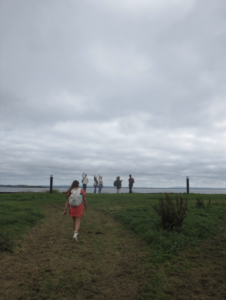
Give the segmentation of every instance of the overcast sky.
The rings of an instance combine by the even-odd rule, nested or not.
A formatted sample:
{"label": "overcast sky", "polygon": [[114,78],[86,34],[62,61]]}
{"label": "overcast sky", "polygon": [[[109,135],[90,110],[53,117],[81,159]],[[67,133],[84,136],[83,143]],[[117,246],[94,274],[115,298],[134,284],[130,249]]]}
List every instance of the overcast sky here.
{"label": "overcast sky", "polygon": [[1,184],[49,184],[49,175],[54,174],[54,184],[69,184],[75,179],[81,180],[81,173],[86,171],[92,185],[94,174],[102,174],[105,185],[111,185],[117,175],[124,179],[123,186],[127,186],[128,175],[132,173],[137,186],[156,187],[166,187],[185,186],[186,176],[190,176],[190,185],[194,187],[226,187],[226,0],[47,0],[0,0],[1,19],[0,46],[1,93],[0,134]]}

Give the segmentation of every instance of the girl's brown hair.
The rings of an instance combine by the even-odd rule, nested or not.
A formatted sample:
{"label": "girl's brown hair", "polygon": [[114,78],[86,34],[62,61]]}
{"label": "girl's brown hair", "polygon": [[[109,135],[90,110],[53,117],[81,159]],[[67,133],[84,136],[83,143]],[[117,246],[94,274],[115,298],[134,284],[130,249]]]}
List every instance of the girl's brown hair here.
{"label": "girl's brown hair", "polygon": [[80,187],[79,186],[79,182],[76,180],[74,180],[71,185],[67,192],[68,195],[69,191],[70,193],[72,189]]}

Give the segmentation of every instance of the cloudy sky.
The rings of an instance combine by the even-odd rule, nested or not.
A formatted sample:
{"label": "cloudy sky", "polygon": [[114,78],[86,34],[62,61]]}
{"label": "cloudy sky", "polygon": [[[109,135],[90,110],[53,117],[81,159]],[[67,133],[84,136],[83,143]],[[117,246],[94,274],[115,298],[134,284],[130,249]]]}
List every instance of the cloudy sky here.
{"label": "cloudy sky", "polygon": [[1,0],[0,5],[1,16],[0,51],[0,106],[0,149],[1,171],[0,184],[48,184],[50,174],[54,175],[54,184],[70,184],[73,179],[81,179],[81,173],[85,171],[92,182],[92,175],[100,173],[103,177],[105,185],[111,185],[117,175],[123,177],[125,186],[130,173],[135,177],[136,186],[157,187],[185,186],[186,176],[190,176],[190,184],[194,187],[226,187],[226,5],[224,0],[49,0]]}

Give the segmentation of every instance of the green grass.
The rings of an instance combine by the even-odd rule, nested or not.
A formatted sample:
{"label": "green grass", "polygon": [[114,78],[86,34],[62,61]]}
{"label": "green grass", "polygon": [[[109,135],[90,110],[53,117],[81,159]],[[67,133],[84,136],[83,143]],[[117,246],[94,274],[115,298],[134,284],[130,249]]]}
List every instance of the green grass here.
{"label": "green grass", "polygon": [[16,240],[23,238],[24,234],[32,227],[36,225],[38,221],[45,218],[45,205],[52,203],[63,203],[65,200],[65,195],[56,192],[52,194],[46,193],[34,193],[29,192],[25,193],[0,194],[0,251],[8,251],[12,252],[18,245]]}
{"label": "green grass", "polygon": [[188,198],[188,210],[182,227],[172,231],[164,231],[161,226],[160,218],[153,209],[152,205],[158,203],[159,198],[165,196],[151,194],[147,195],[141,194],[121,195],[108,195],[106,198],[105,195],[90,195],[89,200],[90,205],[98,210],[110,215],[125,225],[128,229],[133,231],[146,243],[148,254],[143,266],[147,271],[147,277],[150,278],[148,284],[143,288],[140,300],[155,299],[168,299],[165,292],[167,289],[164,283],[168,281],[169,274],[175,274],[179,271],[187,272],[192,269],[196,269],[196,265],[191,261],[187,261],[182,267],[178,266],[178,262],[184,262],[182,254],[183,250],[192,249],[192,253],[196,254],[199,244],[204,240],[210,239],[214,236],[222,236],[226,229],[226,195],[201,195],[205,204],[211,199],[210,207],[198,208],[196,204],[196,194],[182,195]]}
{"label": "green grass", "polygon": [[[182,261],[183,257],[179,255],[185,249],[192,249],[194,255],[199,253],[198,245],[202,241],[207,240],[215,236],[221,236],[226,229],[226,195],[200,195],[206,204],[210,198],[211,202],[209,207],[198,208],[196,205],[196,194],[184,195],[188,198],[188,210],[182,227],[172,231],[164,231],[161,226],[160,218],[153,209],[152,205],[157,204],[160,197],[165,196],[157,194],[87,194],[87,199],[89,207],[100,212],[106,216],[111,216],[122,224],[128,229],[136,233],[139,238],[145,242],[148,254],[143,266],[151,281],[144,287],[140,300],[150,299],[150,295],[153,299],[166,299],[163,282],[167,281],[165,277],[165,273],[160,271],[163,266],[167,266],[167,272],[175,273],[181,266],[175,266],[177,261]],[[46,192],[44,193],[28,193],[0,194],[0,251],[13,251],[13,246],[11,242],[16,236],[20,240],[26,232],[33,226],[37,224],[40,220],[45,221],[45,212],[51,204],[58,204],[62,205],[62,213],[66,199],[65,195],[57,192],[50,194]],[[185,271],[196,267],[194,262],[189,261],[181,267]],[[55,281],[50,280],[45,284],[52,288],[61,289],[60,283],[55,283]],[[96,246],[102,257],[102,242],[101,238]],[[208,251],[214,251],[216,245],[211,244]],[[100,227],[94,229],[101,232],[101,224],[99,224]]]}
{"label": "green grass", "polygon": [[[196,195],[192,194],[188,195],[188,211],[182,227],[170,232],[166,231],[161,228],[160,218],[151,206],[157,203],[159,198],[163,196],[159,194],[87,194],[89,206],[111,215],[130,229],[134,231],[140,238],[146,242],[154,257],[153,262],[162,262],[169,259],[170,255],[187,247],[196,245],[200,240],[208,238],[214,235],[218,234],[220,224],[226,220],[226,195],[201,195],[202,199],[206,202],[211,198],[211,203],[209,207],[201,208],[197,208],[196,203]],[[26,193],[4,194],[0,194],[0,233],[9,230],[11,235],[21,238],[24,233],[41,219],[45,218],[45,205],[53,203],[65,203],[65,195],[56,192],[52,194],[46,193]]]}
{"label": "green grass", "polygon": [[90,195],[90,202],[93,207],[111,215],[130,229],[134,231],[139,237],[147,243],[152,257],[152,263],[161,263],[169,259],[179,251],[185,249],[183,248],[194,246],[202,240],[207,239],[220,234],[219,228],[223,225],[226,229],[226,195],[201,195],[202,199],[206,202],[211,198],[211,203],[209,207],[199,208],[196,205],[196,194],[185,195],[188,199],[188,210],[182,227],[171,231],[162,230],[160,218],[154,210],[153,211],[152,205],[157,203],[159,198],[163,195],[144,194],[121,195],[111,195],[113,194],[107,196],[107,200],[105,195]]}

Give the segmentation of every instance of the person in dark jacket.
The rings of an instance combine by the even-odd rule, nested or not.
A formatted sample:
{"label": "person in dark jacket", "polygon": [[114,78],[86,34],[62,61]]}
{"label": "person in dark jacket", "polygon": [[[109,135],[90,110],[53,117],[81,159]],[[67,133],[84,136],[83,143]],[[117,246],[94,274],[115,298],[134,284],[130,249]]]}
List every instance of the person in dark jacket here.
{"label": "person in dark jacket", "polygon": [[135,182],[133,178],[132,179],[132,175],[129,175],[129,180],[128,178],[129,186],[129,193],[134,193],[132,192],[133,184]]}
{"label": "person in dark jacket", "polygon": [[116,176],[116,180],[114,184],[116,186],[117,192],[118,193],[119,193],[121,188],[122,182],[124,180],[120,180],[120,179],[119,175],[117,178]]}
{"label": "person in dark jacket", "polygon": [[94,174],[94,193],[96,193],[96,190],[98,186],[98,181],[96,176]]}

